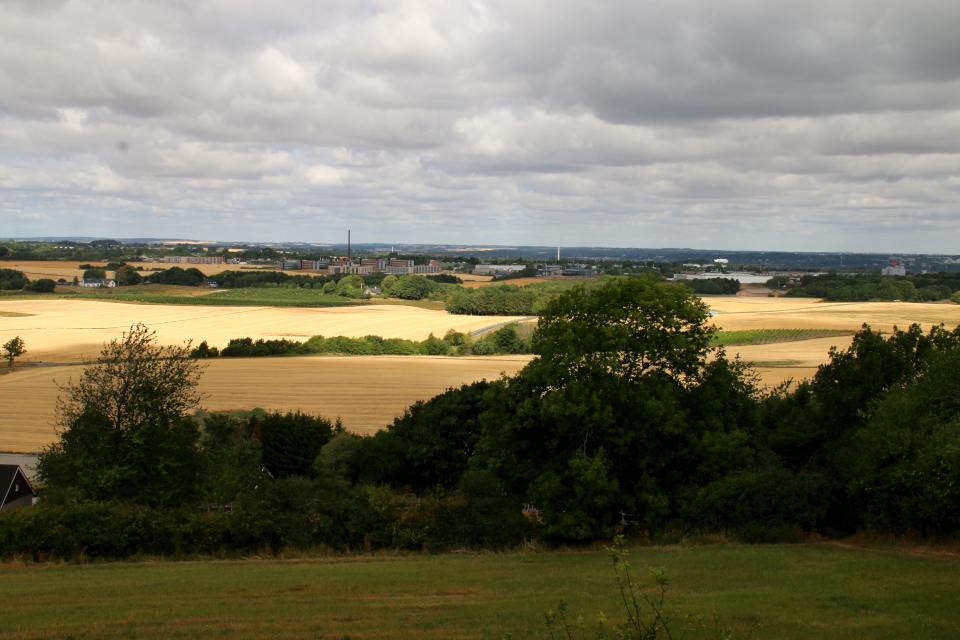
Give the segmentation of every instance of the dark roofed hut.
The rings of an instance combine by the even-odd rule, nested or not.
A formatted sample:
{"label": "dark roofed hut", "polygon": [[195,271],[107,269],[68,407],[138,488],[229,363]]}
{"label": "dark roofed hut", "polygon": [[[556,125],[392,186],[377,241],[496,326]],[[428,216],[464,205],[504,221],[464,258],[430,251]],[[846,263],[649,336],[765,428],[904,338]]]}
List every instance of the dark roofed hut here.
{"label": "dark roofed hut", "polygon": [[19,465],[2,464],[0,468],[0,511],[31,507],[33,504],[34,490]]}

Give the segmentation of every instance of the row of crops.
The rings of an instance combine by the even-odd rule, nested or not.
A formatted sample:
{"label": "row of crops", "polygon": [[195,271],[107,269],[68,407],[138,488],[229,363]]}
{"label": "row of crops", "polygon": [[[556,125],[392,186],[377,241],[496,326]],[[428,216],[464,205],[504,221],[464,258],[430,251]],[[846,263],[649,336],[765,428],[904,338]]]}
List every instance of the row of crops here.
{"label": "row of crops", "polygon": [[848,331],[828,329],[749,329],[747,330],[725,331],[717,331],[712,338],[712,344],[719,346],[762,344],[839,336],[853,333]]}

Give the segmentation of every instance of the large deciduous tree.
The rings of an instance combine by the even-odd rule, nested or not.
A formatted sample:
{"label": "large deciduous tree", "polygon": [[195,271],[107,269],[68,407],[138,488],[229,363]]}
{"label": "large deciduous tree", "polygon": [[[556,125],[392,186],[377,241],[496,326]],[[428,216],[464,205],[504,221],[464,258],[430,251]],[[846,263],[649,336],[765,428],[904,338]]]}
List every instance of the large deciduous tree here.
{"label": "large deciduous tree", "polygon": [[647,277],[617,279],[596,290],[577,288],[556,298],[544,308],[531,347],[538,356],[515,377],[493,383],[485,398],[486,411],[481,416],[483,432],[475,465],[496,473],[511,491],[524,495],[543,512],[547,534],[565,538],[587,538],[608,533],[620,510],[637,514],[648,525],[661,525],[676,509],[676,501],[686,483],[708,483],[718,475],[748,463],[752,454],[744,428],[754,417],[753,389],[740,364],[726,360],[722,354],[708,362],[710,331],[707,307],[686,288]]}
{"label": "large deciduous tree", "polygon": [[121,500],[159,506],[171,506],[189,501],[197,495],[200,459],[197,446],[200,430],[189,413],[202,399],[196,388],[202,365],[189,357],[189,346],[159,346],[155,334],[142,324],[136,324],[119,339],[106,344],[97,361],[87,366],[76,383],[72,381],[62,388],[57,407],[58,440],[40,455],[38,471],[44,483],[54,490],[71,490],[86,498],[97,500]]}

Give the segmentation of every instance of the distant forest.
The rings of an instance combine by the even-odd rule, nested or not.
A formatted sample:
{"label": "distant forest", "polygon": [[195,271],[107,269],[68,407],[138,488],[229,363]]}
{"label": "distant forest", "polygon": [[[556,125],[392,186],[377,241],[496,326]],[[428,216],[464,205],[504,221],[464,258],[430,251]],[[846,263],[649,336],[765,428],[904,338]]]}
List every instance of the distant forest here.
{"label": "distant forest", "polygon": [[960,288],[960,273],[946,273],[900,276],[883,276],[876,274],[841,275],[834,272],[818,276],[806,275],[801,277],[799,283],[791,284],[786,277],[772,278],[767,284],[774,286],[786,286],[788,296],[822,298],[829,301],[844,302],[885,301],[899,300],[911,302],[933,301],[950,299]]}

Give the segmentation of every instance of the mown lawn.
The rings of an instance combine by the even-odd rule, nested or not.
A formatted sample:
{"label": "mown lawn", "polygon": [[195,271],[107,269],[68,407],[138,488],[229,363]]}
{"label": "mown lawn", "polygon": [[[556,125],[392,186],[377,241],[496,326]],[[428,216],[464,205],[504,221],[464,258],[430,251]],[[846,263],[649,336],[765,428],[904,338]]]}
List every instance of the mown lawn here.
{"label": "mown lawn", "polygon": [[[619,611],[611,563],[605,552],[333,558],[329,559],[99,563],[76,565],[3,565],[0,569],[0,638],[164,638],[187,637],[264,638],[501,638],[509,631],[515,638],[548,637],[542,615],[562,598],[570,603],[570,611],[592,621],[600,609],[611,618]],[[761,623],[754,638],[960,638],[960,565],[955,561],[818,545],[720,546],[652,547],[632,550],[631,560],[639,576],[649,567],[665,567],[670,584],[667,609],[681,613],[718,614],[722,623],[745,630],[755,618]]]}

